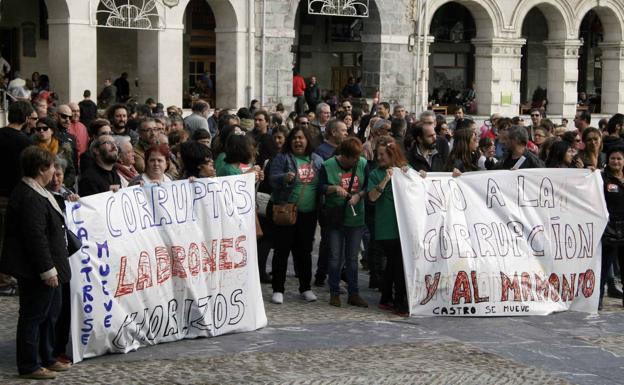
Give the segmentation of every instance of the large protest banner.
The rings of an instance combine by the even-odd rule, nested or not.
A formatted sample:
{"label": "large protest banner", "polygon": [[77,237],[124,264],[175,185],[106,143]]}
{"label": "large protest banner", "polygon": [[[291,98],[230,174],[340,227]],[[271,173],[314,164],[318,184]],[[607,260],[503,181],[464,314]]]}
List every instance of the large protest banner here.
{"label": "large protest banner", "polygon": [[558,311],[572,310],[595,313],[598,306],[601,258],[601,237],[608,219],[600,172],[565,169],[550,170],[546,169],[468,173],[456,178],[446,173],[432,173],[423,179],[414,170],[404,173],[396,168],[392,180],[401,241],[411,315],[477,316],[543,315]]}
{"label": "large protest banner", "polygon": [[83,246],[71,259],[72,277],[71,294],[73,357],[75,362],[110,352],[124,353],[145,346],[188,338],[204,337],[255,330],[267,324],[258,273],[255,222],[254,174],[240,176],[183,181],[123,189],[117,193],[108,192],[85,198],[69,205],[67,211],[68,225],[82,240]]}

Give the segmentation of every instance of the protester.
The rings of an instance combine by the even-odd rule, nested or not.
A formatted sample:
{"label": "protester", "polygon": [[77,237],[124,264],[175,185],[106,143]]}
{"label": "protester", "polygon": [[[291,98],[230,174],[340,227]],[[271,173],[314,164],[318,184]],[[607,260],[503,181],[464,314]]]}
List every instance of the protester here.
{"label": "protester", "polygon": [[583,163],[583,168],[602,169],[606,163],[606,156],[602,151],[602,144],[603,140],[601,132],[597,128],[591,127],[586,127],[581,134],[582,141],[584,145],[584,149],[579,152],[578,156]]}
{"label": "protester", "polygon": [[272,217],[274,205],[295,204],[296,216],[294,223],[275,223],[275,236],[274,253],[272,263],[272,283],[273,289],[272,302],[278,304],[283,303],[284,284],[286,275],[288,256],[292,253],[299,281],[299,291],[302,298],[309,302],[316,301],[317,297],[311,290],[311,272],[312,262],[311,255],[317,221],[316,204],[316,197],[318,185],[318,177],[323,161],[321,157],[312,152],[311,141],[308,133],[303,128],[295,128],[289,134],[282,151],[271,163],[270,176],[270,183],[273,190],[271,202],[267,209],[267,216]]}
{"label": "protester", "polygon": [[210,132],[208,122],[207,120],[210,107],[208,103],[202,100],[198,100],[193,103],[191,108],[192,114],[186,117],[184,120],[185,127],[191,137],[195,131],[201,129]]}
{"label": "protester", "polygon": [[[608,162],[602,174],[602,178],[604,183],[604,192],[606,204],[609,215],[609,221],[602,239],[602,261],[600,287],[600,295],[599,310],[602,310],[605,283],[615,261],[619,261],[619,267],[624,266],[624,253],[622,253],[622,248],[624,241],[624,147],[611,147],[607,153]],[[624,278],[624,269],[620,268],[621,277]]]}
{"label": "protester", "polygon": [[359,157],[363,149],[360,140],[351,137],[344,140],[338,148],[339,154],[325,161],[320,173],[320,191],[326,198],[324,219],[328,228],[328,237],[330,253],[329,260],[330,306],[341,306],[339,285],[342,268],[345,266],[348,288],[348,304],[360,307],[369,306],[359,295],[357,267],[357,256],[364,226],[364,203],[362,199],[366,194],[365,188],[368,178],[368,169],[366,159]]}
{"label": "protester", "polygon": [[411,167],[418,171],[435,172],[442,172],[445,168],[446,160],[437,148],[439,141],[432,125],[414,125],[409,131],[406,140],[406,148],[408,151],[408,158]]}
{"label": "protester", "polygon": [[492,170],[495,166],[498,161],[495,156],[495,145],[492,139],[486,136],[479,140],[479,154],[480,156],[477,162],[478,169],[483,171],[488,170]]}
{"label": "protester", "polygon": [[253,141],[248,135],[234,134],[228,137],[225,148],[225,157],[222,164],[219,165],[216,170],[218,176],[239,175],[250,172],[254,172],[255,174],[256,181],[264,179],[264,174],[260,166],[254,166],[254,152]]}
{"label": "protester", "polygon": [[536,155],[528,151],[527,146],[529,140],[527,131],[524,127],[518,126],[512,126],[507,132],[504,145],[507,151],[506,155],[501,160],[497,165],[495,169],[514,169],[543,168],[544,164]]}
{"label": "protester", "polygon": [[135,168],[140,173],[144,173],[146,165],[145,152],[153,145],[157,143],[159,130],[157,129],[156,122],[153,118],[144,118],[139,124],[138,131],[139,135],[139,139],[134,147],[135,159]]}
{"label": "protester", "polygon": [[386,266],[384,274],[381,297],[379,307],[386,310],[392,309],[401,316],[408,316],[409,312],[400,240],[398,225],[397,221],[391,180],[393,173],[393,167],[399,168],[405,171],[408,169],[408,163],[399,145],[391,137],[383,136],[377,142],[376,151],[377,167],[370,174],[367,190],[369,200],[375,204],[375,222],[383,225],[375,227],[374,238],[382,247],[386,256]]}
{"label": "protester", "polygon": [[212,154],[209,148],[202,144],[192,141],[191,141],[180,144],[180,153],[184,168],[182,175],[185,178],[189,178],[193,177],[198,178],[211,178],[216,176],[216,172],[212,158]]}
{"label": "protester", "polygon": [[7,228],[4,248],[0,262],[0,270],[17,278],[19,287],[19,314],[17,324],[17,364],[20,378],[29,379],[56,379],[56,372],[68,371],[71,365],[55,360],[53,353],[55,334],[55,324],[61,310],[62,300],[61,285],[69,281],[71,276],[66,239],[66,228],[63,212],[50,192],[44,188],[51,182],[55,171],[53,154],[44,149],[34,146],[23,150],[20,159],[23,178],[12,193],[7,210],[7,222],[13,224]]}
{"label": "protester", "polygon": [[73,161],[73,150],[70,143],[61,141],[57,135],[58,131],[56,121],[50,118],[47,117],[38,119],[33,137],[33,143],[39,147],[48,151],[55,156],[62,157],[69,163],[65,173],[65,182],[66,186],[71,188],[74,184],[77,176]]}
{"label": "protester", "polygon": [[565,141],[557,141],[551,145],[546,162],[546,167],[551,168],[568,168],[573,167],[574,150],[571,148],[569,143]]}
{"label": "protester", "polygon": [[128,187],[130,182],[140,174],[134,167],[135,161],[135,153],[129,137],[123,136],[114,136],[115,144],[118,149],[118,157],[116,167],[117,172],[119,175],[122,188]]}
{"label": "protester", "polygon": [[166,173],[169,167],[169,158],[170,152],[168,146],[165,144],[161,144],[153,143],[145,152],[145,171],[133,179],[129,184],[131,186],[135,185],[154,184],[159,184],[172,181],[172,178],[168,175]]}
{"label": "protester", "polygon": [[87,128],[81,121],[81,111],[77,103],[69,103],[68,105],[71,110],[71,119],[68,131],[71,134],[76,138],[76,147],[78,159],[88,148],[89,140],[89,136]]}
{"label": "protester", "polygon": [[343,121],[335,120],[329,121],[326,131],[325,138],[324,142],[317,147],[314,152],[320,156],[324,160],[326,160],[333,156],[337,148],[340,144],[348,135],[348,129],[346,125]]}
{"label": "protester", "polygon": [[113,135],[129,136],[133,145],[137,145],[139,137],[135,131],[131,130],[127,127],[128,119],[128,107],[123,104],[114,104],[108,108],[107,113],[107,117],[108,121],[112,123]]}
{"label": "protester", "polygon": [[624,126],[624,114],[618,114],[613,115],[608,121],[607,126],[607,136],[604,137],[603,142],[603,152],[605,153],[609,151],[611,147],[624,146],[624,139],[622,139],[620,135]]}
{"label": "protester", "polygon": [[118,150],[112,135],[101,135],[93,140],[90,145],[90,151],[94,157],[94,162],[84,172],[79,181],[79,186],[78,193],[83,197],[92,195],[108,191],[118,191],[121,185],[120,177],[116,169],[116,164],[118,156]]}
{"label": "protester", "polygon": [[479,147],[479,143],[477,134],[474,130],[466,129],[459,129],[454,132],[454,144],[446,163],[446,171],[449,171],[456,175],[467,172],[480,170],[477,164],[478,159],[478,155],[477,151]]}

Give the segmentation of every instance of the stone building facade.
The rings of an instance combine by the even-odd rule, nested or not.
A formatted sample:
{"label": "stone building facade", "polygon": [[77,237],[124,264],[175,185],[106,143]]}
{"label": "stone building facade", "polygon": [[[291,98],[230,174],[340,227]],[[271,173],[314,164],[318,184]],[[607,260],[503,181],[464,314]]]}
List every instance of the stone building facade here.
{"label": "stone building facade", "polygon": [[[428,53],[427,70],[416,74],[415,29],[417,23],[416,0],[369,0],[368,17],[360,19],[333,18],[307,14],[308,0],[206,0],[214,18],[214,30],[210,32],[214,69],[216,106],[236,107],[248,104],[250,99],[260,99],[267,106],[281,102],[288,106],[293,104],[291,81],[293,66],[304,76],[317,75],[325,88],[338,90],[347,75],[360,76],[368,97],[378,90],[384,99],[416,109],[418,103],[414,90],[425,82],[425,91],[432,93],[436,85],[455,84],[466,87],[474,83],[479,115],[497,112],[514,115],[538,85],[548,90],[548,112],[569,117],[576,111],[578,93],[582,84],[590,93],[601,93],[602,113],[624,111],[624,3],[614,0],[427,0],[426,22]],[[1,0],[0,5],[0,26],[4,56],[7,44],[12,44],[11,56],[14,66],[27,76],[34,71],[47,73],[62,100],[80,100],[84,89],[99,90],[104,77],[113,77],[124,70],[136,81],[133,91],[140,99],[152,96],[166,104],[181,105],[187,85],[187,9],[193,0],[156,0],[152,2],[132,0]],[[151,14],[136,18],[134,26],[142,29],[104,28],[102,18],[105,4],[152,4]],[[461,10],[465,11],[464,19],[453,20]],[[144,29],[149,20],[152,29]]]}

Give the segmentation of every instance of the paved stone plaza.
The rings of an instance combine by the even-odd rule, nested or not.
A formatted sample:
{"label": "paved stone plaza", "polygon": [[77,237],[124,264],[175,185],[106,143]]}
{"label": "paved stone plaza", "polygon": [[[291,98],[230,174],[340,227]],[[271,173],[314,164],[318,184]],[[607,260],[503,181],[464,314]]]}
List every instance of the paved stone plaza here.
{"label": "paved stone plaza", "polygon": [[[124,355],[111,355],[83,361],[51,383],[72,384],[238,384],[252,383],[273,384],[565,384],[624,384],[624,312],[618,301],[608,298],[604,311],[598,316],[569,312],[544,317],[490,318],[401,318],[376,308],[362,309],[345,305],[341,308],[329,307],[327,290],[318,290],[319,302],[307,304],[298,298],[293,272],[288,277],[284,306],[270,303],[270,285],[262,285],[269,326],[254,332],[223,336],[217,338],[189,340],[159,345]],[[17,316],[17,297],[0,297],[0,384],[30,383],[16,378],[15,357],[15,331]],[[361,294],[373,305],[378,299],[378,292],[365,288]],[[368,280],[366,272],[360,271],[361,286],[366,288]]]}

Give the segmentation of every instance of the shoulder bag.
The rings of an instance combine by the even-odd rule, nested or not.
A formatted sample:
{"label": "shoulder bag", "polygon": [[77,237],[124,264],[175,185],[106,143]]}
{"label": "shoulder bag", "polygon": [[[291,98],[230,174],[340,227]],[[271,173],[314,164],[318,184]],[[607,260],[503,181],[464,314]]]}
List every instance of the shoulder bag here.
{"label": "shoulder bag", "polygon": [[[283,226],[290,226],[295,224],[297,220],[297,207],[305,193],[306,188],[309,183],[304,183],[299,196],[296,203],[292,203],[274,204],[272,209],[273,213],[273,221],[276,225]],[[310,164],[313,163],[312,159],[311,157]],[[297,168],[295,167],[295,172],[297,172]]]}

